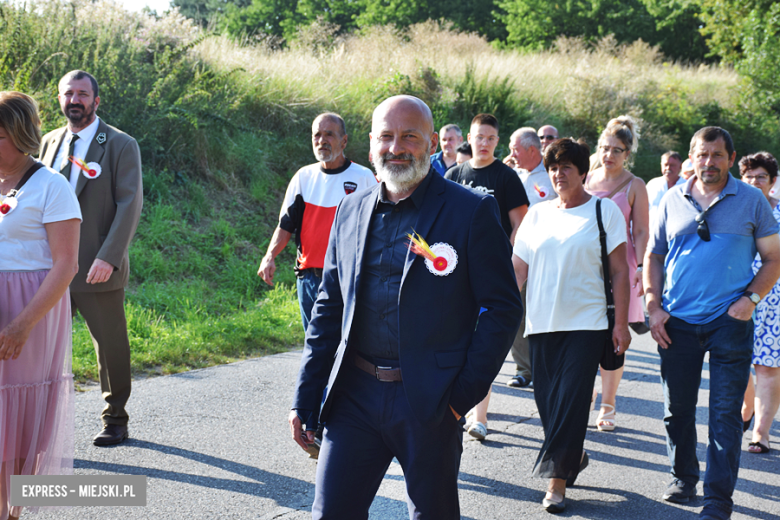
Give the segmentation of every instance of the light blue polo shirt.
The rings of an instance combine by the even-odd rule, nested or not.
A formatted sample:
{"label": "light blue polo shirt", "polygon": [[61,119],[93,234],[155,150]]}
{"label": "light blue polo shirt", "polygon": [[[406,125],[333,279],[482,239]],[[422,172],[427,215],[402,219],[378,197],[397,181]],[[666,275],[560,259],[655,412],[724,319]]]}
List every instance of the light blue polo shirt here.
{"label": "light blue polo shirt", "polygon": [[733,302],[740,298],[754,277],[751,266],[757,252],[755,240],[778,233],[779,228],[769,203],[761,191],[730,176],[721,193],[712,203],[706,217],[712,241],[705,242],[698,236],[695,218],[703,210],[690,193],[696,178],[692,177],[684,184],[673,187],[661,201],[648,245],[649,250],[654,254],[665,255],[664,272],[663,308],[673,316],[691,324],[709,323],[724,313]]}

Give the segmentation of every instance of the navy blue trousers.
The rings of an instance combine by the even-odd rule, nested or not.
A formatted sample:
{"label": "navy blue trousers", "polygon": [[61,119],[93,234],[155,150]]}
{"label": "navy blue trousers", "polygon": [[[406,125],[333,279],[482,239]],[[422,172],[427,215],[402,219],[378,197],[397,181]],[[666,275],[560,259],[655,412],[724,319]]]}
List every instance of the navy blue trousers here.
{"label": "navy blue trousers", "polygon": [[[342,373],[334,390],[332,407],[326,423],[317,468],[313,520],[366,520],[372,502],[393,457],[397,458],[404,472],[410,519],[456,520],[460,518],[457,483],[462,447],[462,430],[451,411],[447,412],[443,421],[436,427],[424,427],[415,417],[408,403],[402,382],[380,382],[373,376],[357,368],[347,359],[341,369]],[[375,361],[385,366],[393,366],[391,362]]]}

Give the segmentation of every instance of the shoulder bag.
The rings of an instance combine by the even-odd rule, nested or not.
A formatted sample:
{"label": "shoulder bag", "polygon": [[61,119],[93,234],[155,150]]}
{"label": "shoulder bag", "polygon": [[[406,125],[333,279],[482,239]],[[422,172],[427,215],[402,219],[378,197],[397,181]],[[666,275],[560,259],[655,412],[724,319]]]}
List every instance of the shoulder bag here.
{"label": "shoulder bag", "polygon": [[600,365],[605,370],[615,370],[622,367],[624,363],[625,354],[617,355],[614,350],[614,345],[612,339],[615,322],[615,308],[612,290],[608,254],[607,252],[606,233],[603,225],[601,207],[601,199],[597,199],[596,204],[596,213],[599,232],[603,270],[604,287],[607,305],[606,311],[608,322],[608,334],[605,343]]}

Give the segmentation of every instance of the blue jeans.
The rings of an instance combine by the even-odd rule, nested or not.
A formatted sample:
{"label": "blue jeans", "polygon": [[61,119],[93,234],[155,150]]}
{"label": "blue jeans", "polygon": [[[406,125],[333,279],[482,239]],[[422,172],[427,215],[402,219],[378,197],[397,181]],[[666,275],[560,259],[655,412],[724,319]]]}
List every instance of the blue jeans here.
{"label": "blue jeans", "polygon": [[696,454],[697,439],[695,415],[705,352],[709,352],[709,443],[707,451],[707,467],[704,479],[704,499],[706,512],[725,519],[729,517],[733,508],[732,495],[736,484],[741,452],[742,430],[741,407],[747,384],[752,357],[754,324],[752,320],[741,321],[724,314],[704,325],[693,325],[672,316],[665,325],[672,344],[666,349],[658,348],[661,360],[661,377],[664,393],[664,420],[667,437],[667,446],[673,477],[695,485],[699,479],[699,466]]}
{"label": "blue jeans", "polygon": [[314,274],[311,270],[303,270],[303,277],[296,278],[296,285],[299,304],[304,332],[307,330],[311,317],[312,310],[317,297],[319,287],[321,283],[322,279]]}

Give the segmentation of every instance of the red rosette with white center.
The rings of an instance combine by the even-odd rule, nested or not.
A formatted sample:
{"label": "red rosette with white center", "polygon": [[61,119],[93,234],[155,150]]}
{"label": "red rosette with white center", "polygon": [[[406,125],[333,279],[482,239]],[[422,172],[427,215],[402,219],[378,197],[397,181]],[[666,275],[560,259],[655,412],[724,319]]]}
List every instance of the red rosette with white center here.
{"label": "red rosette with white center", "polygon": [[102,169],[99,163],[95,162],[86,163],[86,168],[82,168],[82,172],[84,176],[88,179],[94,179],[100,176]]}
{"label": "red rosette with white center", "polygon": [[0,217],[4,216],[10,213],[17,206],[18,202],[15,197],[6,197],[0,204]]}
{"label": "red rosette with white center", "polygon": [[436,243],[429,247],[437,257],[433,260],[427,259],[425,261],[426,266],[431,273],[438,276],[446,276],[453,272],[457,264],[458,256],[456,251],[451,245],[444,243]]}

